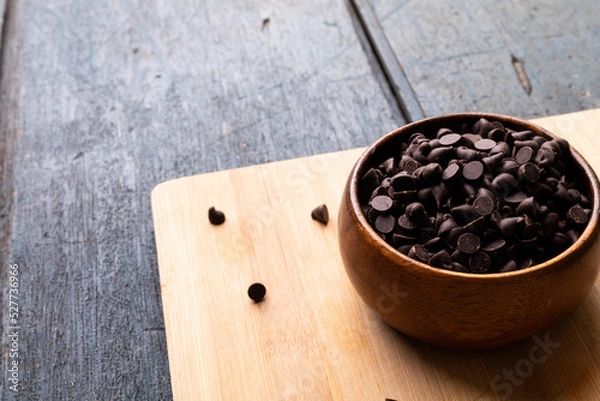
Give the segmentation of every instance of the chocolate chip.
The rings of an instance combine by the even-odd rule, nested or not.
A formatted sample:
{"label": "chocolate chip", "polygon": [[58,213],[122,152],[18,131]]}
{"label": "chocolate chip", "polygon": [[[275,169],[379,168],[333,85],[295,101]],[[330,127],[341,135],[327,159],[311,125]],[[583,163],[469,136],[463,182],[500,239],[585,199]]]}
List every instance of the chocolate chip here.
{"label": "chocolate chip", "polygon": [[250,285],[247,291],[248,296],[256,303],[262,302],[266,294],[266,287],[261,283],[255,283],[251,285]]}
{"label": "chocolate chip", "polygon": [[518,151],[515,156],[515,161],[519,164],[523,164],[532,161],[535,156],[535,154],[534,149],[530,146],[522,146]]}
{"label": "chocolate chip", "polygon": [[568,248],[572,243],[569,238],[565,234],[558,232],[556,232],[552,238],[551,243],[553,250],[556,254],[560,253]]}
{"label": "chocolate chip", "polygon": [[485,217],[481,216],[479,216],[462,227],[466,230],[465,231],[477,234],[482,234],[485,228],[486,222]]}
{"label": "chocolate chip", "polygon": [[499,142],[504,141],[505,137],[506,137],[506,133],[503,129],[499,128],[495,128],[488,132],[487,137],[488,138],[495,141],[495,142]]}
{"label": "chocolate chip", "polygon": [[525,131],[513,132],[511,134],[512,138],[517,141],[520,141],[531,140],[535,135],[534,131],[526,130]]}
{"label": "chocolate chip", "polygon": [[525,258],[522,262],[519,267],[519,269],[524,269],[530,267],[534,264],[534,262],[532,258]]}
{"label": "chocolate chip", "polygon": [[400,191],[401,190],[408,190],[415,189],[415,181],[412,175],[405,171],[402,171],[390,178],[392,187],[396,190]]}
{"label": "chocolate chip", "polygon": [[489,196],[479,196],[474,200],[473,204],[473,208],[479,215],[485,216],[491,214],[494,209],[495,205],[494,199]]}
{"label": "chocolate chip", "polygon": [[518,191],[504,197],[504,201],[508,203],[516,205],[523,201],[526,197],[527,199],[527,195],[526,193],[522,191]]}
{"label": "chocolate chip", "polygon": [[468,162],[481,159],[481,155],[480,154],[477,150],[469,148],[465,146],[461,146],[456,149],[456,156],[461,160],[465,162]]}
{"label": "chocolate chip", "polygon": [[393,199],[390,197],[386,195],[380,195],[376,196],[371,200],[370,205],[376,210],[380,212],[386,212],[392,208],[393,204]]}
{"label": "chocolate chip", "polygon": [[494,148],[497,144],[494,140],[486,138],[482,138],[474,143],[475,150],[476,149],[482,151],[489,151]]}
{"label": "chocolate chip", "polygon": [[413,174],[417,181],[421,183],[421,185],[434,185],[440,181],[443,175],[443,171],[441,165],[437,163],[431,163],[416,169]]}
{"label": "chocolate chip", "polygon": [[454,133],[449,133],[439,137],[439,141],[441,145],[446,146],[451,146],[455,145],[461,141],[462,137],[460,134]]}
{"label": "chocolate chip", "polygon": [[438,251],[443,249],[445,245],[445,242],[439,237],[435,237],[425,242],[424,245],[429,251],[434,252],[438,252]]}
{"label": "chocolate chip", "polygon": [[325,204],[321,204],[314,209],[312,210],[311,215],[312,219],[317,221],[325,225],[327,225],[329,220],[329,214],[327,206]]}
{"label": "chocolate chip", "polygon": [[472,233],[464,233],[458,238],[457,245],[459,249],[463,252],[467,254],[472,254],[478,251],[480,247],[480,240],[478,236]]}
{"label": "chocolate chip", "polygon": [[495,239],[485,244],[482,248],[482,250],[489,253],[494,253],[499,251],[503,249],[506,245],[506,241],[503,239]]}
{"label": "chocolate chip", "polygon": [[531,217],[537,217],[539,208],[533,197],[529,197],[522,200],[516,208],[515,213],[519,215],[527,215]]}
{"label": "chocolate chip", "polygon": [[509,144],[505,142],[498,142],[495,147],[490,150],[489,153],[490,155],[494,155],[499,153],[506,157],[510,156],[511,154],[511,148]]}
{"label": "chocolate chip", "polygon": [[474,220],[480,216],[480,214],[476,212],[472,205],[466,203],[452,208],[450,212],[456,221],[461,224],[466,224]]}
{"label": "chocolate chip", "polygon": [[507,262],[499,269],[499,272],[509,272],[513,271],[518,270],[518,266],[514,260],[511,260]]}
{"label": "chocolate chip", "polygon": [[374,224],[377,231],[384,234],[388,234],[394,230],[396,222],[396,219],[391,215],[381,215],[376,217]]}
{"label": "chocolate chip", "polygon": [[443,219],[443,220],[439,225],[439,227],[437,233],[438,236],[444,236],[449,233],[452,229],[457,227],[457,225],[454,219],[451,214],[446,214]]}
{"label": "chocolate chip", "polygon": [[495,171],[498,167],[505,156],[501,153],[498,153],[482,158],[482,161],[489,171]]}
{"label": "chocolate chip", "polygon": [[418,228],[418,225],[411,221],[405,213],[398,218],[398,225],[402,228],[406,230],[414,230]]}
{"label": "chocolate chip", "polygon": [[395,246],[399,246],[409,244],[415,244],[418,240],[416,237],[412,236],[394,233],[392,235],[392,239]]}
{"label": "chocolate chip", "polygon": [[508,173],[500,173],[492,180],[490,189],[495,192],[496,196],[504,197],[509,194],[512,190],[518,186],[515,177]]}
{"label": "chocolate chip", "polygon": [[363,176],[360,181],[362,185],[363,185],[369,188],[374,188],[380,185],[383,175],[380,170],[379,170],[375,168],[370,168]]}
{"label": "chocolate chip", "polygon": [[452,262],[452,260],[449,254],[446,250],[439,250],[441,251],[434,253],[428,261],[428,265],[429,264],[432,266],[443,268],[449,268]]}
{"label": "chocolate chip", "polygon": [[469,270],[474,273],[483,273],[488,272],[491,266],[491,260],[490,256],[486,253],[482,252],[476,252],[469,260]]}
{"label": "chocolate chip", "polygon": [[444,181],[453,182],[457,181],[460,177],[461,168],[459,164],[457,163],[450,163],[443,172],[442,178]]}
{"label": "chocolate chip", "polygon": [[429,218],[425,208],[421,203],[415,202],[406,206],[405,213],[409,220],[417,225],[422,226],[427,226],[429,222]]}
{"label": "chocolate chip", "polygon": [[546,167],[550,165],[554,162],[555,156],[554,152],[550,149],[549,148],[541,147],[537,152],[535,158],[535,162],[542,167]]}
{"label": "chocolate chip", "polygon": [[540,178],[540,174],[541,170],[535,164],[527,162],[519,167],[518,172],[519,177],[528,182],[532,183],[536,183]]}
{"label": "chocolate chip", "polygon": [[463,176],[466,180],[473,181],[477,180],[482,177],[484,170],[483,164],[479,161],[474,160],[468,163],[463,167],[462,172]]}
{"label": "chocolate chip", "polygon": [[523,217],[519,216],[517,217],[508,217],[501,219],[498,225],[503,235],[509,238],[514,238],[520,236],[525,228],[525,221]]}
{"label": "chocolate chip", "polygon": [[418,198],[418,194],[417,190],[409,190],[407,191],[396,191],[391,194],[393,198],[393,199],[405,204],[413,202],[417,200]]}
{"label": "chocolate chip", "polygon": [[500,164],[500,165],[497,169],[499,173],[509,173],[513,175],[517,172],[519,168],[519,164],[514,160],[507,158],[505,158]]}
{"label": "chocolate chip", "polygon": [[433,255],[432,253],[427,250],[424,246],[419,244],[415,244],[411,249],[409,252],[408,256],[412,257],[412,258],[422,262],[427,263]]}
{"label": "chocolate chip", "polygon": [[582,207],[578,205],[574,205],[568,210],[567,215],[568,219],[574,223],[577,224],[583,224],[587,223],[588,219],[588,215],[587,214]]}
{"label": "chocolate chip", "polygon": [[214,225],[220,225],[224,223],[226,219],[225,215],[222,211],[218,210],[213,206],[211,206],[208,211],[208,218],[210,223]]}

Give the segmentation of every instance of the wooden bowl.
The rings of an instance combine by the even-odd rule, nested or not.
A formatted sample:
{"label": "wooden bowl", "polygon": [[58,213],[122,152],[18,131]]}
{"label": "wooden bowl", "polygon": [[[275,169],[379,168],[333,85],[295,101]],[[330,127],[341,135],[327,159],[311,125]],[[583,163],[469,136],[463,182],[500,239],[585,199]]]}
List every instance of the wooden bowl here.
{"label": "wooden bowl", "polygon": [[345,187],[338,217],[339,243],[341,255],[349,279],[363,301],[387,323],[402,333],[429,343],[452,348],[474,349],[500,346],[522,340],[544,331],[564,318],[584,300],[594,284],[600,269],[599,218],[600,195],[598,179],[590,166],[577,151],[573,150],[574,168],[581,179],[579,188],[588,190],[593,208],[588,224],[577,241],[565,251],[550,260],[522,270],[504,273],[481,274],[463,273],[433,267],[407,257],[386,243],[369,224],[361,210],[357,189],[358,181],[369,168],[377,165],[399,150],[398,144],[416,132],[435,132],[443,126],[458,130],[464,122],[472,124],[482,117],[498,121],[515,130],[530,130],[550,138],[556,137],[542,128],[526,121],[506,116],[481,113],[460,113],[426,119],[401,127],[378,140],[363,153],[350,173]]}

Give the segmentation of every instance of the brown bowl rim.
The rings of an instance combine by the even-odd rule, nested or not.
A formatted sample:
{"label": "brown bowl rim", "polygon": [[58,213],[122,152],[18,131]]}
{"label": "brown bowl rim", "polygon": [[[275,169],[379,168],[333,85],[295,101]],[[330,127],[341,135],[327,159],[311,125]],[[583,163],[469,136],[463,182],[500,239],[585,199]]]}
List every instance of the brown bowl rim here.
{"label": "brown bowl rim", "polygon": [[368,222],[362,211],[358,197],[358,180],[357,173],[369,162],[369,158],[375,153],[377,148],[402,132],[412,130],[418,126],[448,119],[463,118],[485,118],[489,120],[494,119],[539,132],[552,138],[560,138],[546,129],[529,121],[514,117],[495,113],[471,112],[445,114],[426,118],[412,122],[396,129],[384,135],[366,148],[357,161],[351,171],[349,186],[349,193],[352,210],[351,214],[359,222],[361,227],[373,241],[381,245],[386,257],[394,262],[411,263],[434,274],[446,275],[458,278],[467,278],[473,280],[494,280],[512,278],[533,274],[577,253],[592,235],[593,232],[599,230],[600,208],[600,184],[596,174],[585,158],[571,145],[571,153],[575,162],[581,167],[591,188],[592,206],[592,211],[588,224],[575,243],[561,253],[546,261],[526,268],[508,272],[504,272],[481,274],[458,272],[435,267],[419,261],[401,253],[382,239]]}

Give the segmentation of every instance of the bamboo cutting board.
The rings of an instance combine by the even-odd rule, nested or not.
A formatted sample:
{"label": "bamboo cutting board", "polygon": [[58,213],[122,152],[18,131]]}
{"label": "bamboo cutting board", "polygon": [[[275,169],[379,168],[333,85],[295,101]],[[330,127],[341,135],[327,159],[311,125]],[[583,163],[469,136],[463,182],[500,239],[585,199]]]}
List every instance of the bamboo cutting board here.
{"label": "bamboo cutting board", "polygon": [[[358,149],[182,178],[162,183],[151,193],[171,377],[174,400],[386,400],[489,400],[504,399],[527,400],[600,400],[600,286],[598,282],[584,303],[559,325],[525,342],[500,349],[468,352],[442,349],[413,340],[391,329],[363,305],[348,281],[338,253],[336,218],[343,187],[349,171],[363,149]],[[600,172],[600,109],[534,121],[567,139]],[[249,285],[258,281],[264,283],[268,291],[264,301],[255,305],[245,294]],[[331,218],[326,227],[311,219],[311,210],[322,202],[328,205]],[[213,205],[226,213],[227,221],[219,227],[208,224],[207,209]]]}

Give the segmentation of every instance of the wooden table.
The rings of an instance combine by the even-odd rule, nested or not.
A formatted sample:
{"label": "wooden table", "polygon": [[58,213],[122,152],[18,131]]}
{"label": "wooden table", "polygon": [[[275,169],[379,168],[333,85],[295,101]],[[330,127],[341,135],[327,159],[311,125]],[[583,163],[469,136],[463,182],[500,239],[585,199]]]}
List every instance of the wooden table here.
{"label": "wooden table", "polygon": [[[175,178],[366,146],[387,131],[418,117],[453,111],[480,110],[533,118],[600,107],[600,81],[596,78],[600,48],[597,1],[497,2],[410,2],[401,0],[272,2],[232,0],[208,3],[176,0],[69,2],[61,0],[0,1],[3,12],[0,87],[0,267],[2,339],[3,351],[0,366],[7,379],[13,362],[17,361],[19,394],[14,393],[8,380],[0,381],[1,399],[71,399],[76,400],[173,399],[170,376],[150,194],[155,185]],[[11,357],[10,278],[17,265],[19,274],[18,357]],[[422,366],[435,366],[436,357],[425,350]]]}

